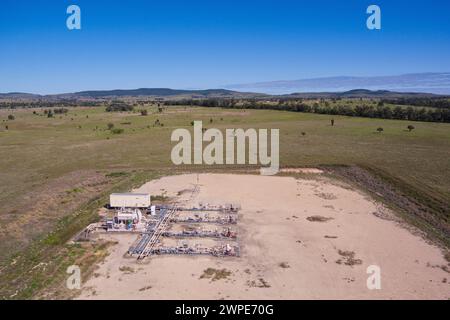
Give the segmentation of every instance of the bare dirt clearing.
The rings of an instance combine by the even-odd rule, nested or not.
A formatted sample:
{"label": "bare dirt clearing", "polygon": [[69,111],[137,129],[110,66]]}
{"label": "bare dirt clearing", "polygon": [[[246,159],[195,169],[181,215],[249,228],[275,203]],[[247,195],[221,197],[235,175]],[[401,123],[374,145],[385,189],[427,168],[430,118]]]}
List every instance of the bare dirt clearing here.
{"label": "bare dirt clearing", "polygon": [[[296,179],[291,177],[268,177],[253,175],[211,174],[187,174],[167,177],[147,183],[135,191],[159,194],[164,191],[168,196],[192,205],[202,202],[211,204],[238,203],[242,206],[238,226],[241,258],[227,258],[174,256],[152,257],[141,262],[123,256],[136,235],[106,235],[106,239],[119,241],[97,271],[97,275],[86,282],[79,298],[86,299],[325,299],[449,299],[449,273],[444,270],[448,263],[444,258],[439,248],[431,245],[401,226],[398,222],[377,217],[380,206],[363,194],[341,186],[324,177],[313,180]],[[369,265],[378,265],[381,269],[381,290],[368,290],[366,284],[368,276],[366,270]],[[313,216],[333,218],[320,223],[306,219]],[[197,179],[200,186],[199,193],[179,192],[194,189]]]}

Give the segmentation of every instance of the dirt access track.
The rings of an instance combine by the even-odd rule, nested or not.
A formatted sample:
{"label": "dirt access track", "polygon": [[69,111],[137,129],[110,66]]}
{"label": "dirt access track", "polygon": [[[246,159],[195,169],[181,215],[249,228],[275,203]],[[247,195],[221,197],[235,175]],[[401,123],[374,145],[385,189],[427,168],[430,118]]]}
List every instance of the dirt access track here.
{"label": "dirt access track", "polygon": [[[141,262],[123,255],[137,236],[131,235],[109,235],[105,237],[119,241],[111,249],[111,253],[99,267],[93,277],[84,283],[79,299],[446,299],[450,298],[449,267],[440,249],[424,240],[421,236],[407,228],[389,210],[363,193],[344,184],[318,174],[308,179],[237,174],[188,174],[166,177],[149,182],[134,191],[158,195],[163,193],[187,204],[208,203],[212,204],[239,203],[241,208],[238,226],[238,233],[242,257],[230,258],[176,256],[156,256]],[[381,290],[371,290],[367,289],[367,268],[372,265],[379,266],[381,271]],[[199,192],[191,193],[198,180]]]}

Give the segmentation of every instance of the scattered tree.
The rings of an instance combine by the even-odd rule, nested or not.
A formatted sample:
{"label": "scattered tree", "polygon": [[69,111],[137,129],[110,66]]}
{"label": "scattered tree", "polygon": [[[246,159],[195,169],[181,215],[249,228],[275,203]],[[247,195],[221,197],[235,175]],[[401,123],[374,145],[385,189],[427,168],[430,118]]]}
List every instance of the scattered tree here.
{"label": "scattered tree", "polygon": [[114,134],[122,134],[124,131],[124,129],[120,128],[115,128],[110,131]]}
{"label": "scattered tree", "polygon": [[135,108],[131,105],[130,105],[123,103],[112,103],[112,104],[106,107],[106,111],[109,112],[116,112],[129,111],[133,111],[134,109]]}
{"label": "scattered tree", "polygon": [[375,130],[378,130],[376,131],[380,133],[384,131],[385,130],[381,127],[379,127]]}
{"label": "scattered tree", "polygon": [[408,125],[407,128],[409,131],[410,132],[416,128],[412,125]]}
{"label": "scattered tree", "polygon": [[55,108],[53,112],[56,114],[67,114],[69,110],[65,108]]}

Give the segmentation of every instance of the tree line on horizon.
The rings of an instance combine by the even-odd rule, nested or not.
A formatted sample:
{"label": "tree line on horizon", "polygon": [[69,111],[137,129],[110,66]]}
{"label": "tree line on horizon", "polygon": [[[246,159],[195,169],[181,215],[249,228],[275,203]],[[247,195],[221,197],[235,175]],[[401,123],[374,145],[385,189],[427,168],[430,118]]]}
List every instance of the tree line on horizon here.
{"label": "tree line on horizon", "polygon": [[330,105],[326,100],[324,104],[315,103],[309,104],[305,103],[303,99],[285,99],[265,101],[260,101],[253,99],[236,100],[232,99],[211,98],[196,100],[190,99],[165,101],[165,105],[185,105],[207,107],[218,107],[234,109],[250,109],[273,110],[310,113],[372,118],[435,122],[443,122],[450,123],[450,110],[443,102],[442,107],[423,107],[414,106],[403,107],[399,105],[395,106],[390,106],[386,105],[385,100],[379,100],[376,106],[367,104],[362,100],[355,106],[343,103],[336,105]]}

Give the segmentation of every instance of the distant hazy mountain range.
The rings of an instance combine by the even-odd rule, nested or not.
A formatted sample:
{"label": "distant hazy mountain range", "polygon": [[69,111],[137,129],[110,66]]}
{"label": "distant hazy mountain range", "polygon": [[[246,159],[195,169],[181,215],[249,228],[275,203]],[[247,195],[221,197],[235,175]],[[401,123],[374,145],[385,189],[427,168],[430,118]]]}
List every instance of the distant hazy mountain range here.
{"label": "distant hazy mountain range", "polygon": [[278,95],[270,95],[258,93],[240,92],[221,89],[199,90],[182,90],[151,88],[143,89],[121,90],[89,91],[52,95],[40,95],[16,92],[0,94],[0,99],[17,100],[44,100],[49,101],[68,100],[111,99],[119,98],[142,97],[176,99],[188,99],[197,98],[201,99],[210,98],[250,98],[263,99],[272,97],[293,98],[308,98],[312,99],[325,98],[382,98],[386,99],[399,98],[403,98],[448,97],[430,93],[418,92],[399,92],[384,90],[379,90],[357,89],[339,92],[299,92],[290,94]]}
{"label": "distant hazy mountain range", "polygon": [[441,94],[450,94],[450,73],[418,73],[414,74],[409,74],[390,76],[358,77],[344,76],[306,79],[286,81],[276,81],[229,85],[223,87],[231,90],[257,92],[269,94],[287,94],[299,92],[337,92],[348,91],[354,89],[385,90],[401,92],[423,92]]}
{"label": "distant hazy mountain range", "polygon": [[67,99],[100,98],[129,97],[175,97],[198,98],[227,97],[248,97],[261,96],[261,94],[250,93],[233,91],[224,89],[189,90],[182,90],[166,88],[141,88],[137,89],[127,89],[80,91],[80,92],[45,95],[33,94],[17,92],[5,93],[0,93],[0,98],[19,99]]}
{"label": "distant hazy mountain range", "polygon": [[222,89],[193,90],[183,90],[164,88],[139,88],[141,89],[121,90],[111,90],[101,91],[103,90],[95,91],[86,91],[78,92],[73,95],[80,97],[93,97],[116,96],[162,96],[160,97],[168,96],[191,95],[195,95],[207,97],[212,96],[227,96],[239,94],[238,92]]}
{"label": "distant hazy mountain range", "polygon": [[72,93],[66,93],[50,95],[42,95],[16,92],[0,94],[0,98],[13,99],[46,99],[50,100],[67,99],[85,99],[145,96],[149,97],[182,98],[211,98],[215,97],[248,98],[266,97],[268,95],[280,95],[305,97],[394,97],[410,95],[414,96],[421,92],[427,95],[431,93],[450,95],[450,73],[420,73],[394,76],[374,77],[345,77],[347,76],[284,81],[276,81],[234,85],[226,86],[226,89],[186,90],[163,88],[149,88],[84,91]]}

